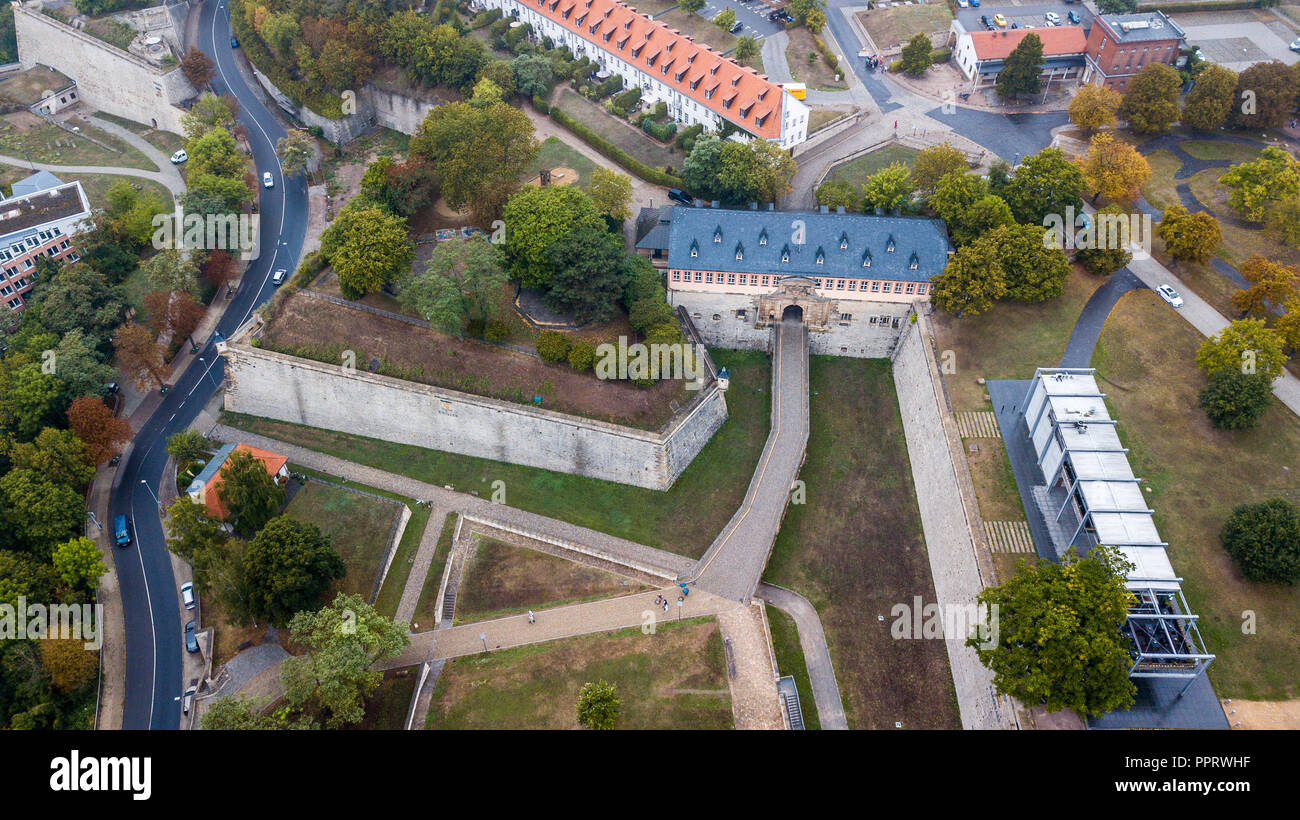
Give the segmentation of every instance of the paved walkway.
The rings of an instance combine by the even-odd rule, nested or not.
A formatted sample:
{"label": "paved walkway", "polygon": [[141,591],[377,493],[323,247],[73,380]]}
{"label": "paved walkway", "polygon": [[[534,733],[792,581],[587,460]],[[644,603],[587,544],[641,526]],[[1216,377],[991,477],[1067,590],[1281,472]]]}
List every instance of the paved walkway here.
{"label": "paved walkway", "polygon": [[721,612],[716,617],[723,638],[735,729],[750,730],[782,730],[784,725],[773,665],[771,645],[763,623],[763,613],[758,603]]}
{"label": "paved walkway", "polygon": [[760,579],[784,515],[792,485],[804,458],[808,434],[807,331],[801,319],[790,318],[782,321],[776,332],[776,346],[773,358],[771,427],[768,438],[743,503],[688,577],[701,588],[733,600],[746,601],[751,597]]}
{"label": "paved walkway", "polygon": [[424,586],[447,516],[452,511],[448,508],[437,507],[431,510],[398,606],[394,618],[410,624]]}
{"label": "paved walkway", "polygon": [[1083,308],[1071,333],[1060,367],[1086,368],[1090,366],[1093,351],[1107,317],[1120,298],[1129,291],[1146,287],[1140,279],[1127,268],[1113,273],[1106,282],[1094,292]]}
{"label": "paved walkway", "polygon": [[91,115],[85,118],[94,126],[123,140],[142,153],[161,170],[162,183],[177,197],[182,196],[186,190],[186,184],[178,168],[170,162],[170,157],[140,135],[115,123]]}
{"label": "paved walkway", "polygon": [[811,686],[821,728],[827,730],[848,730],[848,726],[821,621],[814,607],[802,596],[789,590],[763,582],[756,591],[759,596],[795,620],[800,641],[809,675]]}

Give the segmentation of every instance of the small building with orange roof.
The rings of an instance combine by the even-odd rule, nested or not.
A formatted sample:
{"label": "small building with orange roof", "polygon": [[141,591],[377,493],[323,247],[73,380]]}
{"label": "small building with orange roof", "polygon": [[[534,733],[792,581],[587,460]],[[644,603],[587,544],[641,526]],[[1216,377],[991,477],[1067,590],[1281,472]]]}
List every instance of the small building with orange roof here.
{"label": "small building with orange roof", "polygon": [[248,453],[262,462],[268,473],[279,483],[287,481],[289,474],[286,456],[267,451],[244,444],[227,444],[222,446],[204,468],[193,480],[187,489],[187,494],[194,503],[204,504],[209,513],[221,520],[225,520],[229,512],[220,501],[218,490],[222,483],[222,474],[232,454],[236,452]]}
{"label": "small building with orange roof", "polygon": [[1007,58],[1027,35],[1033,34],[1042,41],[1043,59],[1041,78],[1045,85],[1062,81],[1078,82],[1086,67],[1087,38],[1082,27],[1077,25],[1011,29],[1001,28],[990,31],[966,31],[959,23],[953,22],[957,38],[952,53],[952,60],[970,83],[971,90],[994,84]]}

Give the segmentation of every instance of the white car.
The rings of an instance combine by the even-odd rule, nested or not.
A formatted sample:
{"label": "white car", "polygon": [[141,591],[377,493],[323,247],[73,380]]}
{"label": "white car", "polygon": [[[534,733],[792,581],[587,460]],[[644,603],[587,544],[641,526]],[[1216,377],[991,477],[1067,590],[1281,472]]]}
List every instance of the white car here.
{"label": "white car", "polygon": [[180,588],[180,593],[185,609],[190,610],[194,609],[196,605],[196,601],[192,582],[186,582]]}
{"label": "white car", "polygon": [[1175,308],[1181,307],[1184,303],[1182,298],[1176,290],[1167,284],[1162,284],[1156,289],[1158,294],[1169,304]]}
{"label": "white car", "polygon": [[969,0],[957,0],[959,8],[969,8]]}
{"label": "white car", "polygon": [[263,186],[268,189],[274,187],[274,181],[271,173],[269,171],[264,173],[262,178]]}
{"label": "white car", "polygon": [[273,274],[271,280],[272,284],[278,287],[284,282],[287,275],[287,269],[277,269]]}
{"label": "white car", "polygon": [[1300,39],[1296,39],[1289,44],[1289,49],[1294,52],[1300,52]]}
{"label": "white car", "polygon": [[1054,12],[1046,12],[1044,15],[1044,19],[1050,24],[1054,26],[1060,24],[1060,15]]}
{"label": "white car", "polygon": [[171,164],[178,165],[187,161],[188,157],[186,150],[179,150],[170,156]]}

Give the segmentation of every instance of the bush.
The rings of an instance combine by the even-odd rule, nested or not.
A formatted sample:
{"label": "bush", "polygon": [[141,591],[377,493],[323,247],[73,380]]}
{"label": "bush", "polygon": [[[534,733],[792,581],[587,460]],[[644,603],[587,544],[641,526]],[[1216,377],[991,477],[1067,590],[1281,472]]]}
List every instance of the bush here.
{"label": "bush", "polygon": [[932,64],[940,64],[948,62],[951,57],[951,49],[944,48],[946,49],[938,49],[931,52],[930,59]]}
{"label": "bush", "polygon": [[703,124],[695,124],[685,129],[677,136],[676,143],[678,147],[688,154],[693,150],[696,140],[703,131]]}
{"label": "bush", "polygon": [[1257,373],[1243,373],[1234,369],[1215,374],[1207,385],[1200,391],[1199,406],[1205,410],[1211,422],[1216,428],[1234,430],[1250,429],[1256,426],[1259,419],[1267,409],[1272,399],[1271,383],[1267,376]]}
{"label": "bush", "polygon": [[550,115],[550,106],[546,99],[540,96],[533,96],[532,102],[535,109],[544,115]]}
{"label": "bush", "polygon": [[661,142],[667,142],[671,140],[676,130],[676,122],[659,123],[654,121],[648,117],[643,117],[641,123],[641,129]]}
{"label": "bush", "polygon": [[496,22],[502,18],[502,10],[493,8],[480,13],[474,19],[471,25],[471,29],[477,30]]}
{"label": "bush", "polygon": [[641,88],[635,87],[617,94],[613,99],[612,106],[615,112],[620,116],[625,116],[630,112],[634,110],[641,100]]}
{"label": "bush", "polygon": [[1244,577],[1253,581],[1294,584],[1300,579],[1300,510],[1284,498],[1275,498],[1262,502],[1235,507],[1219,535],[1223,547],[1238,565]]}
{"label": "bush", "polygon": [[592,370],[596,353],[595,346],[588,342],[578,341],[572,345],[567,357],[569,365],[575,370],[582,371]]}
{"label": "bush", "polygon": [[565,360],[569,352],[571,344],[570,339],[565,335],[556,331],[543,331],[538,337],[536,343],[536,351],[543,361],[550,363],[557,363]]}
{"label": "bush", "polygon": [[664,323],[673,322],[675,318],[675,313],[672,307],[666,303],[666,294],[659,293],[655,295],[639,299],[632,304],[629,313],[629,322],[634,332],[645,335],[652,327]]}
{"label": "bush", "polygon": [[493,320],[487,324],[484,333],[484,339],[489,342],[496,343],[502,342],[509,336],[510,330],[509,326],[505,322],[498,320]]}
{"label": "bush", "polygon": [[550,117],[562,125],[602,154],[614,161],[637,177],[660,186],[680,188],[685,187],[684,181],[678,177],[653,168],[639,161],[588,128],[570,117],[557,105],[550,109]]}
{"label": "bush", "polygon": [[483,319],[478,318],[468,320],[466,327],[466,334],[473,338],[483,338],[485,333],[485,323]]}

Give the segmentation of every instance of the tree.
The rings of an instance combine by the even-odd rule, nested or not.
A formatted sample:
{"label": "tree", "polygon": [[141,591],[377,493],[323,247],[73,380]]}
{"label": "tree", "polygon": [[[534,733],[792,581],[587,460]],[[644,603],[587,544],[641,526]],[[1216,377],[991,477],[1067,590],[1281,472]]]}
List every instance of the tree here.
{"label": "tree", "polygon": [[83,396],[73,401],[67,412],[69,427],[85,445],[87,456],[93,464],[102,464],[121,452],[122,446],[131,439],[133,432],[127,419],[115,417],[103,400],[94,396]]}
{"label": "tree", "polygon": [[14,369],[0,367],[0,428],[12,435],[17,441],[31,441],[43,429],[55,423],[64,405],[62,385],[56,376],[42,372],[41,365],[35,362],[17,365]]}
{"label": "tree", "polygon": [[697,139],[691,152],[683,163],[683,176],[688,188],[701,196],[734,204],[754,202],[774,202],[791,190],[791,182],[798,165],[777,145],[759,139],[746,143],[720,139],[717,135],[708,134]]}
{"label": "tree", "polygon": [[[743,62],[750,59],[758,54],[760,50],[758,42],[753,36],[747,35],[743,35],[738,37],[731,56],[738,62]],[[696,2],[702,2],[702,0],[693,0]]]}
{"label": "tree", "polygon": [[1011,209],[1001,197],[990,194],[975,202],[968,210],[963,213],[959,221],[950,224],[954,244],[959,246],[971,243],[1000,227],[1012,227],[1016,225]]}
{"label": "tree", "polygon": [[141,271],[150,291],[173,292],[183,293],[196,300],[200,295],[198,279],[199,268],[191,252],[175,249],[166,249],[158,252],[141,265]]}
{"label": "tree", "polygon": [[1163,63],[1150,63],[1142,68],[1133,78],[1117,112],[1119,117],[1127,122],[1130,129],[1140,134],[1165,133],[1180,119],[1179,94],[1182,82],[1177,70]]}
{"label": "tree", "polygon": [[940,180],[948,174],[965,172],[968,166],[967,157],[963,152],[946,141],[940,144],[930,146],[917,153],[913,160],[911,170],[911,180],[919,194],[927,198],[933,193]]}
{"label": "tree", "polygon": [[232,452],[220,471],[221,482],[217,489],[218,499],[229,513],[228,520],[238,534],[250,536],[263,528],[280,510],[284,503],[285,490],[266,469],[264,463],[250,452],[237,450]]}
{"label": "tree", "polygon": [[9,449],[8,456],[12,469],[29,470],[51,481],[81,490],[94,479],[95,469],[84,444],[72,431],[46,427],[30,442],[15,443]]}
{"label": "tree", "polygon": [[1258,159],[1230,167],[1217,181],[1231,190],[1227,202],[1246,219],[1256,222],[1264,221],[1272,209],[1281,201],[1300,196],[1300,162],[1287,151],[1271,146],[1262,150]]}
{"label": "tree", "polygon": [[1130,567],[1115,548],[1095,547],[1087,557],[1079,559],[1071,551],[1061,563],[1040,562],[1030,567],[1021,561],[1017,572],[1004,584],[984,590],[978,597],[979,603],[998,610],[996,645],[987,649],[978,635],[968,638],[967,645],[974,647],[981,662],[994,673],[994,688],[1027,704],[1045,703],[1049,713],[1069,708],[1084,717],[1095,717],[1132,705],[1136,689],[1129,677],[1131,643],[1121,630],[1135,596],[1125,588],[1125,573]]}
{"label": "tree", "polygon": [[1195,129],[1205,131],[1215,130],[1225,122],[1231,110],[1238,81],[1237,73],[1221,65],[1214,64],[1209,66],[1198,76],[1192,89],[1187,94],[1181,118],[1182,124]]}
{"label": "tree", "polygon": [[[1109,275],[1128,265],[1133,256],[1125,247],[1120,247],[1118,241],[1094,242],[1095,247],[1081,248],[1076,252],[1076,259],[1093,275]],[[1114,225],[1114,220],[1127,217],[1122,208],[1115,204],[1110,204],[1098,210],[1094,221],[1097,226],[1103,224],[1103,220],[1108,220]]]}
{"label": "tree", "polygon": [[12,469],[0,479],[0,500],[4,501],[5,516],[15,542],[24,549],[42,558],[47,558],[55,544],[68,538],[84,521],[86,514],[83,498],[77,490],[65,484],[57,483],[34,471],[25,469]]}
{"label": "tree", "polygon": [[577,719],[579,724],[589,729],[606,730],[613,729],[617,720],[620,704],[614,685],[603,680],[585,683],[579,693],[577,707]]}
{"label": "tree", "polygon": [[115,378],[116,372],[111,366],[101,362],[93,342],[78,327],[64,334],[54,349],[54,373],[65,386],[64,396],[68,398],[93,395],[98,396],[103,394],[106,385]]}
{"label": "tree", "polygon": [[950,224],[961,222],[967,210],[989,194],[989,186],[983,178],[966,172],[955,172],[943,176],[937,184],[934,192],[928,199],[930,207],[941,219]]}
{"label": "tree", "polygon": [[189,465],[201,459],[206,459],[212,449],[212,443],[201,433],[196,430],[183,430],[168,437],[166,444],[166,452],[181,465]]}
{"label": "tree", "polygon": [[592,172],[587,191],[598,211],[620,223],[632,216],[629,206],[632,196],[632,183],[628,176],[598,166]]}
{"label": "tree", "polygon": [[1270,312],[1270,305],[1280,306],[1295,298],[1300,281],[1300,270],[1294,267],[1273,262],[1257,254],[1251,256],[1241,268],[1241,274],[1251,285],[1245,290],[1235,291],[1232,295],[1233,304],[1248,315],[1267,316]]}
{"label": "tree", "polygon": [[1300,350],[1300,293],[1288,299],[1284,305],[1285,309],[1283,313],[1275,322],[1273,329],[1280,337],[1285,347],[1293,351]]}
{"label": "tree", "polygon": [[1063,249],[1056,247],[1046,247],[1044,240],[1045,229],[1036,224],[997,227],[976,242],[993,245],[993,254],[1002,268],[1006,285],[1005,297],[1028,302],[1037,302],[1059,297],[1063,292],[1065,282],[1069,275],[1069,264]]}
{"label": "tree", "polygon": [[829,179],[821,184],[815,191],[815,198],[819,205],[824,205],[833,210],[842,207],[849,212],[855,212],[861,209],[862,197],[848,181],[837,179]]}
{"label": "tree", "polygon": [[159,337],[168,339],[174,342],[182,338],[188,338],[194,347],[192,335],[207,309],[186,293],[173,291],[153,291],[145,296],[144,306],[147,313],[150,330]]}
{"label": "tree", "polygon": [[1238,565],[1244,577],[1251,581],[1294,585],[1300,578],[1300,510],[1285,498],[1273,498],[1265,501],[1236,507],[1225,523],[1219,537],[1223,547]]}
{"label": "tree", "polygon": [[395,658],[410,642],[406,623],[388,619],[358,596],[339,594],[330,605],[317,611],[304,610],[297,613],[289,623],[293,642],[308,648],[307,654],[286,659],[280,669],[287,702],[300,708],[311,707],[326,712],[326,727],[337,728],[360,721],[364,716],[365,699],[381,684],[383,674],[373,666],[376,662]]}
{"label": "tree", "polygon": [[1131,145],[1115,138],[1111,132],[1100,132],[1091,139],[1089,150],[1081,165],[1081,170],[1086,186],[1100,196],[1113,200],[1131,202],[1152,174],[1149,164]]}
{"label": "tree", "polygon": [[578,231],[604,233],[605,225],[592,200],[586,193],[572,186],[528,186],[509,200],[504,209],[506,236],[505,250],[511,273],[526,288],[543,288],[548,287],[555,273],[549,254],[550,245],[570,233]]}
{"label": "tree", "polygon": [[287,177],[295,174],[300,171],[309,173],[311,163],[315,154],[315,143],[311,135],[300,129],[291,129],[285,137],[279,139],[276,144],[276,152],[282,167],[283,174]]}
{"label": "tree", "polygon": [[182,71],[192,87],[200,91],[207,88],[215,72],[215,66],[211,59],[196,47],[191,45],[180,63]]}
{"label": "tree", "polygon": [[863,186],[864,195],[863,206],[864,210],[869,212],[878,208],[888,211],[904,209],[910,204],[914,188],[910,178],[910,170],[905,163],[895,162],[870,175]]}
{"label": "tree", "polygon": [[1188,213],[1181,205],[1171,205],[1164,212],[1162,219],[1156,229],[1158,235],[1165,241],[1167,250],[1175,259],[1200,263],[1205,262],[1214,253],[1222,238],[1217,220],[1207,212]]}
{"label": "tree", "polygon": [[225,127],[215,126],[201,135],[188,141],[186,145],[186,150],[189,157],[186,168],[187,176],[192,175],[210,174],[214,176],[229,179],[237,178],[242,180],[245,171],[246,157],[239,151],[233,136]]}
{"label": "tree", "polygon": [[713,18],[714,25],[725,31],[729,30],[736,22],[736,18],[735,11],[729,8],[723,8],[725,9]]}
{"label": "tree", "polygon": [[201,267],[203,276],[213,288],[218,290],[226,286],[235,276],[235,264],[233,259],[227,251],[220,249],[214,249],[209,252]]}
{"label": "tree", "polygon": [[103,561],[99,547],[90,539],[83,537],[77,537],[59,544],[55,547],[52,558],[52,565],[65,585],[74,590],[94,591],[98,586],[100,577],[108,571]]}
{"label": "tree", "polygon": [[1002,98],[1014,98],[1026,94],[1037,94],[1042,90],[1040,77],[1043,67],[1043,48],[1041,39],[1033,32],[1025,35],[1004,61],[1003,67],[998,73],[995,86],[998,96]]}
{"label": "tree", "polygon": [[404,304],[421,313],[431,324],[449,333],[460,334],[466,318],[479,318],[485,323],[494,317],[508,277],[501,267],[497,248],[480,237],[471,240],[441,242],[435,247],[424,275],[408,277],[401,286],[399,298]]}
{"label": "tree", "polygon": [[282,728],[279,722],[273,717],[262,713],[265,704],[264,700],[251,697],[242,697],[230,696],[213,700],[204,713],[200,723],[200,730],[229,731],[261,731]]}
{"label": "tree", "polygon": [[181,125],[186,139],[193,139],[205,133],[211,128],[220,127],[228,129],[234,126],[239,108],[237,100],[232,97],[204,92],[188,111],[182,115]]}
{"label": "tree", "polygon": [[86,689],[98,679],[99,657],[97,652],[87,649],[83,640],[71,638],[48,638],[37,642],[40,648],[41,664],[49,678],[51,686],[57,691],[66,695],[75,694]]}
{"label": "tree", "polygon": [[1082,172],[1060,149],[1048,147],[1026,158],[998,194],[1006,201],[1017,221],[1042,225],[1049,214],[1065,217],[1068,208],[1074,207],[1075,213],[1082,213],[1083,204],[1080,198],[1086,183]]}
{"label": "tree", "polygon": [[1238,128],[1268,129],[1281,127],[1290,115],[1300,86],[1300,77],[1283,63],[1275,60],[1270,62],[1252,64],[1239,75],[1230,120]]}
{"label": "tree", "polygon": [[[515,88],[518,92],[531,98],[547,94],[554,83],[554,74],[551,61],[540,55],[533,54],[519,56],[510,61],[509,65],[513,75]],[[700,3],[702,8],[703,0],[693,0]]]}
{"label": "tree", "polygon": [[679,4],[682,9],[692,14],[696,14],[705,6],[705,0],[682,0]]}
{"label": "tree", "polygon": [[1216,373],[1199,393],[1199,406],[1205,410],[1213,426],[1220,429],[1241,430],[1254,428],[1272,401],[1271,381],[1258,373],[1247,374],[1234,369]]}
{"label": "tree", "polygon": [[924,75],[931,65],[931,56],[932,46],[929,36],[924,33],[916,33],[902,49],[900,62],[902,71],[910,76],[917,77]]}
{"label": "tree", "polygon": [[33,306],[39,306],[41,321],[46,329],[61,336],[79,328],[86,336],[88,341],[97,346],[109,336],[120,321],[126,306],[121,288],[110,284],[103,275],[82,262],[62,265],[54,277],[38,285],[30,302]]}
{"label": "tree", "polygon": [[1097,6],[1099,11],[1106,14],[1126,14],[1135,12],[1137,8],[1137,0],[1097,0]]}
{"label": "tree", "polygon": [[1278,201],[1271,206],[1265,215],[1265,226],[1267,231],[1280,242],[1293,246],[1300,246],[1300,196],[1288,196]]}
{"label": "tree", "polygon": [[499,214],[503,206],[518,188],[520,176],[536,157],[538,148],[532,123],[525,113],[504,103],[479,108],[466,102],[436,106],[421,124],[410,142],[410,153],[414,157],[437,168],[442,176],[442,195],[450,207],[459,209],[467,204],[481,224],[487,224]]}
{"label": "tree", "polygon": [[1222,372],[1258,373],[1268,379],[1270,383],[1279,376],[1286,360],[1282,347],[1281,337],[1273,330],[1267,327],[1262,319],[1242,319],[1232,323],[1219,334],[1204,341],[1198,350],[1195,363],[1211,377]]}
{"label": "tree", "polygon": [[604,231],[588,230],[570,232],[552,244],[547,251],[550,267],[555,271],[545,300],[552,309],[570,314],[577,324],[609,321],[617,315],[619,303],[625,289],[628,270],[625,260],[627,255],[620,238]]}
{"label": "tree", "polygon": [[344,577],[347,568],[330,543],[330,539],[314,525],[282,515],[269,520],[251,541],[243,559],[243,568],[250,598],[249,609],[254,618],[265,619],[278,627],[288,626],[295,614],[316,609],[320,598],[329,588],[334,580]]}
{"label": "tree", "polygon": [[218,584],[217,580],[230,581],[232,572],[228,559],[230,555],[227,546],[230,539],[220,520],[208,512],[204,504],[194,502],[187,496],[182,496],[168,508],[167,529],[167,546],[170,551],[193,567],[194,579],[200,588],[207,589],[230,584]]}
{"label": "tree", "polygon": [[931,298],[936,308],[960,317],[967,315],[976,315],[989,309],[994,299],[1000,298],[1006,294],[1007,288],[1005,273],[997,257],[995,246],[990,243],[975,243],[959,248],[949,260],[943,273],[934,279]]}
{"label": "tree", "polygon": [[1080,86],[1070,104],[1068,110],[1069,118],[1073,123],[1089,132],[1102,128],[1113,126],[1116,122],[1116,116],[1122,100],[1120,93],[1108,87],[1089,83]]}
{"label": "tree", "polygon": [[379,208],[363,206],[343,208],[333,224],[322,234],[321,250],[336,272],[342,292],[346,298],[357,299],[366,293],[375,292],[407,272],[414,257],[414,246],[407,237],[406,220]]}
{"label": "tree", "polygon": [[171,368],[164,360],[164,352],[156,342],[153,333],[146,327],[129,322],[120,327],[114,337],[117,364],[132,382],[137,389],[144,390],[153,382],[159,387],[165,386],[165,379],[171,375]]}

